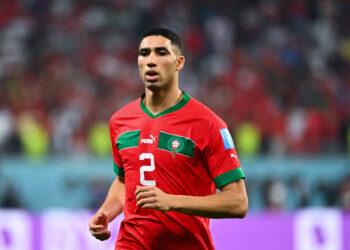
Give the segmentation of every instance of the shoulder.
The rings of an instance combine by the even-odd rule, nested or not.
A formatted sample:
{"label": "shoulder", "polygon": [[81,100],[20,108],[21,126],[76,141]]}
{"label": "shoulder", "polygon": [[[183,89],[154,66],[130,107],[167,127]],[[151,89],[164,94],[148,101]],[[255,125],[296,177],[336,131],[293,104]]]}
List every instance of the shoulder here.
{"label": "shoulder", "polygon": [[212,110],[207,106],[195,98],[192,97],[186,106],[186,110],[187,124],[188,124],[187,129],[191,126],[191,137],[196,143],[200,150],[204,152],[206,150],[214,145],[216,145],[211,142],[215,141],[219,141],[218,139],[221,135],[221,131],[225,130],[227,127],[226,123]]}
{"label": "shoulder", "polygon": [[140,106],[140,98],[136,98],[138,99],[132,101],[125,105],[114,113],[113,114],[110,119],[111,121],[128,115],[138,111]]}
{"label": "shoulder", "polygon": [[141,98],[137,98],[136,100],[132,101],[125,105],[114,113],[113,114],[110,119],[110,127],[118,125],[120,122],[131,119],[137,115],[140,111],[140,102]]}
{"label": "shoulder", "polygon": [[192,97],[191,98],[188,104],[189,104],[187,108],[188,112],[191,113],[192,117],[199,119],[201,122],[206,124],[210,127],[225,127],[227,126],[225,122],[212,110],[207,106],[198,100]]}

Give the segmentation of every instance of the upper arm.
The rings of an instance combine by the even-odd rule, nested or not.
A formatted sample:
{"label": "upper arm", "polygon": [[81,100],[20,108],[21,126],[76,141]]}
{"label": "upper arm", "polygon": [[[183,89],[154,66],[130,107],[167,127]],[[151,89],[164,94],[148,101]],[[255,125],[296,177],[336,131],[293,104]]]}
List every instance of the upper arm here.
{"label": "upper arm", "polygon": [[246,195],[246,191],[244,179],[238,179],[238,180],[231,182],[221,187],[220,190],[221,192],[225,191],[229,191],[236,195]]}
{"label": "upper arm", "polygon": [[239,179],[237,180],[229,183],[220,188],[221,192],[227,194],[226,198],[228,203],[232,202],[234,204],[239,207],[238,211],[239,210],[242,216],[240,217],[244,217],[248,209],[248,196],[247,196],[245,184],[244,179]]}
{"label": "upper arm", "polygon": [[124,170],[122,165],[122,161],[120,156],[118,147],[117,146],[117,133],[113,119],[113,117],[112,116],[110,123],[110,138],[112,150],[113,160],[113,169],[116,175],[119,176],[124,177]]}
{"label": "upper arm", "polygon": [[116,178],[118,181],[119,182],[125,185],[125,177],[123,176],[117,176]]}
{"label": "upper arm", "polygon": [[217,188],[221,188],[226,185],[230,183],[238,180],[245,177],[238,158],[232,138],[225,123],[218,119],[211,126],[209,130],[209,140],[207,144],[207,150],[205,156],[205,160]]}

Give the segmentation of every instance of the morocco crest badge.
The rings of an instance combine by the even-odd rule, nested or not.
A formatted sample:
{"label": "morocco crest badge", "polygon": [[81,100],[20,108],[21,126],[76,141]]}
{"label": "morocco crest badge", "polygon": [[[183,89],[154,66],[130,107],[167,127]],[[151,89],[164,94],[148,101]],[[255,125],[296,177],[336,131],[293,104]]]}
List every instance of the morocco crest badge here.
{"label": "morocco crest badge", "polygon": [[172,157],[176,158],[176,153],[180,151],[183,147],[183,143],[181,139],[182,138],[172,137],[168,142],[168,148],[171,149],[172,155]]}

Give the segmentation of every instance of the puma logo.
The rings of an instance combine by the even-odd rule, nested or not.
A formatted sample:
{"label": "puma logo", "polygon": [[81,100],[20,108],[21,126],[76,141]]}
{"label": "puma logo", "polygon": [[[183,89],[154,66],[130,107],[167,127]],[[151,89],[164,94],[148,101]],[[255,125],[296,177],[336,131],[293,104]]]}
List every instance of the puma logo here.
{"label": "puma logo", "polygon": [[151,144],[155,143],[157,136],[150,135],[150,138],[146,139],[141,139],[141,143],[147,144]]}

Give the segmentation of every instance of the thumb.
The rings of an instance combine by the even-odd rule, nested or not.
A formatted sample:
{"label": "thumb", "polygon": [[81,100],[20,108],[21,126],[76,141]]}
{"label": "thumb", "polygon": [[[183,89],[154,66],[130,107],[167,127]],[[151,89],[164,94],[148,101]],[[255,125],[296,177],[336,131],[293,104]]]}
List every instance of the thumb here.
{"label": "thumb", "polygon": [[107,223],[107,216],[105,212],[104,211],[100,211],[102,212],[99,212],[97,216],[97,220],[98,224],[101,224],[106,225]]}
{"label": "thumb", "polygon": [[103,211],[102,211],[98,213],[98,218],[101,218],[106,217],[106,213]]}

